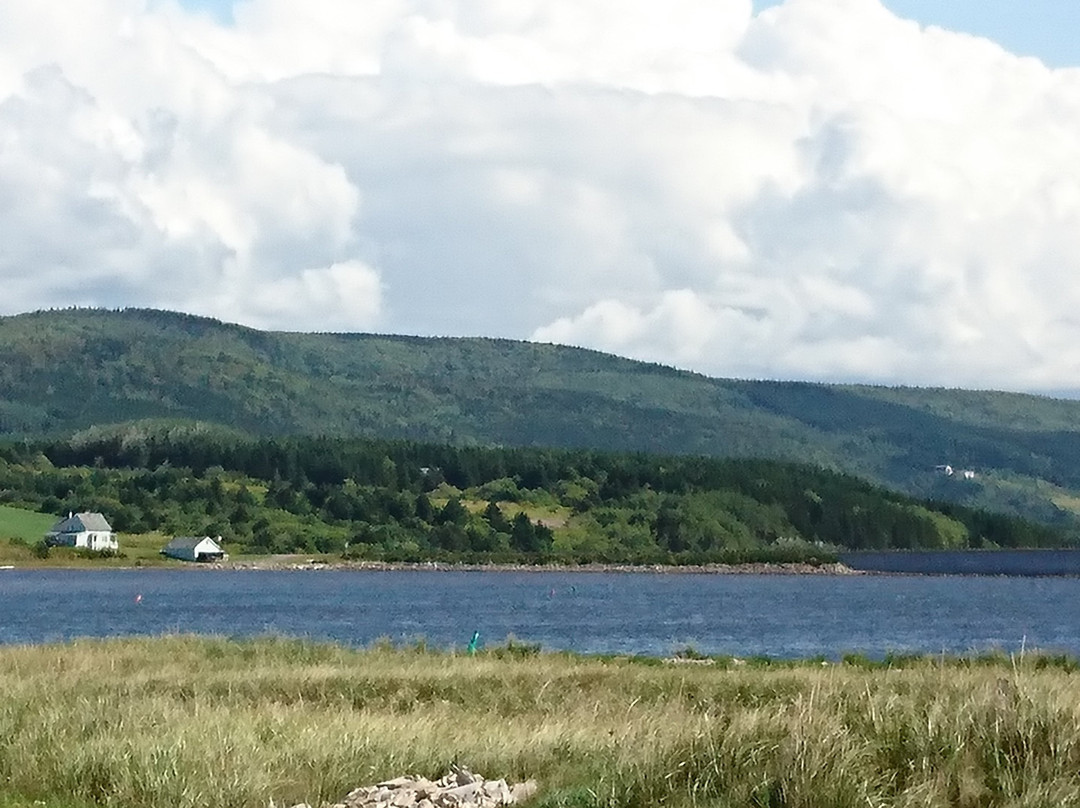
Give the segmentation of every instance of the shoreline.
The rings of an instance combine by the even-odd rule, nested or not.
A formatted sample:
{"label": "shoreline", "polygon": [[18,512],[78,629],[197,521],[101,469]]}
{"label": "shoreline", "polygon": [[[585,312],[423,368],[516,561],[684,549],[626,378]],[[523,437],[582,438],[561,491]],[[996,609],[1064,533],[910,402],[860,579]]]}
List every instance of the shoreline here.
{"label": "shoreline", "polygon": [[886,569],[857,569],[838,562],[815,565],[803,562],[779,563],[753,562],[742,564],[666,565],[641,565],[606,563],[574,564],[498,564],[431,562],[329,561],[302,556],[272,556],[263,558],[220,562],[190,562],[108,565],[80,564],[0,564],[0,581],[4,571],[127,571],[178,570],[274,572],[412,572],[593,573],[638,575],[819,576],[833,577],[962,578],[1080,578],[1080,572],[1048,573],[1024,573],[960,570],[938,571],[909,571]]}
{"label": "shoreline", "polygon": [[601,563],[579,564],[474,564],[439,562],[322,561],[314,559],[300,561],[293,559],[270,558],[266,560],[250,560],[219,562],[197,566],[204,568],[227,570],[336,571],[376,571],[385,572],[408,571],[474,572],[599,573],[652,574],[794,575],[819,575],[846,576],[867,574],[837,562],[815,565],[803,562],[779,563],[753,562],[745,564],[665,565],[640,565]]}
{"label": "shoreline", "polygon": [[854,576],[872,574],[866,571],[856,570],[836,561],[817,565],[802,562],[686,565],[642,565],[607,563],[569,564],[543,564],[420,562],[396,562],[325,560],[303,555],[287,555],[209,562],[173,562],[145,564],[78,564],[34,563],[0,566],[0,571],[57,570],[193,570],[216,571],[348,571],[371,572],[507,572],[530,573],[609,573],[665,575],[669,574],[754,575],[792,575]]}

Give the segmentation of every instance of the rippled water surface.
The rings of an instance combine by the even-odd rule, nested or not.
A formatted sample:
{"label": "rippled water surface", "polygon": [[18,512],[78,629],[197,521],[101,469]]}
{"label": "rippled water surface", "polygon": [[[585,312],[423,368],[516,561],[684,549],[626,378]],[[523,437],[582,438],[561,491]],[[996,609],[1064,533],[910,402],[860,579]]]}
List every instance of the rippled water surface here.
{"label": "rippled water surface", "polygon": [[37,643],[83,636],[150,635],[181,632],[233,635],[279,634],[333,640],[360,647],[382,637],[405,642],[421,637],[434,646],[464,648],[475,630],[487,644],[502,643],[509,635],[553,649],[595,653],[667,654],[690,645],[703,652],[782,657],[837,656],[853,650],[879,657],[887,652],[963,653],[993,649],[1041,648],[1080,655],[1080,578],[818,576],[516,572],[224,571],[199,570],[37,571],[4,570],[0,572],[0,644]]}

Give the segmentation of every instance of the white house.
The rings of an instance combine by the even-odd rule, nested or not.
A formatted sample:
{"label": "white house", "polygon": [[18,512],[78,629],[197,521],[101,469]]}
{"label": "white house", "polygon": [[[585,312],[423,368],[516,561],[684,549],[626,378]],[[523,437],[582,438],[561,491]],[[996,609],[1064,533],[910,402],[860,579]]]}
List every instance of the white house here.
{"label": "white house", "polygon": [[57,522],[45,535],[46,544],[56,546],[64,546],[89,549],[94,551],[117,550],[118,544],[115,534],[108,522],[102,514],[94,512],[70,513],[68,517]]}
{"label": "white house", "polygon": [[176,537],[171,541],[159,552],[163,555],[180,560],[201,562],[223,560],[228,557],[220,545],[221,536],[216,540],[204,535],[204,537]]}

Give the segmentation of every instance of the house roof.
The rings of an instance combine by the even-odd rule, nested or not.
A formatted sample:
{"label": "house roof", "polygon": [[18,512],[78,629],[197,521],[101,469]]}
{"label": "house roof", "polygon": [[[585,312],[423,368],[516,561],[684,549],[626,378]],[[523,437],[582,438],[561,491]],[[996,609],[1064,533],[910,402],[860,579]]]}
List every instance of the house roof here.
{"label": "house roof", "polygon": [[201,537],[176,537],[169,542],[162,550],[193,550],[201,543],[209,541],[219,552],[221,548],[215,540],[207,536]]}
{"label": "house roof", "polygon": [[101,513],[93,512],[80,512],[60,520],[53,526],[50,532],[55,533],[80,533],[85,531],[102,532],[112,532],[112,527]]}

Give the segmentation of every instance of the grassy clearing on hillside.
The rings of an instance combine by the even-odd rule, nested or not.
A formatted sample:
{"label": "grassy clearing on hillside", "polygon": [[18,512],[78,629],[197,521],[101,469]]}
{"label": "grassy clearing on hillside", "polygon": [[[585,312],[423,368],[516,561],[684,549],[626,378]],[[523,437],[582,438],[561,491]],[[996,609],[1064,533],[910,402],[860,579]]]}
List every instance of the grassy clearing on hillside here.
{"label": "grassy clearing on hillside", "polygon": [[32,543],[39,541],[58,519],[53,516],[0,504],[0,539],[16,539],[23,542]]}
{"label": "grassy clearing on hillside", "polygon": [[540,780],[537,806],[552,808],[679,806],[1023,806],[1080,804],[1080,694],[1071,662],[1038,657],[1017,661],[907,661],[901,669],[806,665],[680,664],[536,654],[520,645],[470,656],[380,647],[358,652],[331,645],[272,639],[241,641],[172,637],[149,640],[81,641],[61,646],[0,648],[0,807],[82,805],[259,808],[338,799],[355,786],[408,772],[439,776],[456,760],[487,776]]}

